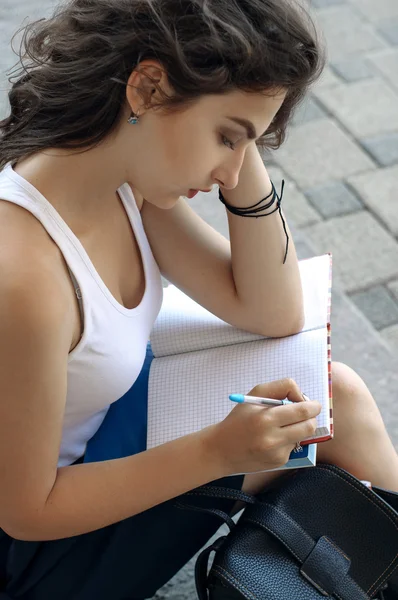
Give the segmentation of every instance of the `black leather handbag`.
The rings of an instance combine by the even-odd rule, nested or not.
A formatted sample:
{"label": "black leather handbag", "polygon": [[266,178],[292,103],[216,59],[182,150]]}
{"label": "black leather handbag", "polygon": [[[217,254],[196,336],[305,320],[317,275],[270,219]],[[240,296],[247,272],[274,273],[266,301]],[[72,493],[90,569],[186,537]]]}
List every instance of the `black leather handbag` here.
{"label": "black leather handbag", "polygon": [[[211,486],[198,488],[184,495],[184,501],[179,503],[180,508],[199,510],[217,515],[230,527],[230,533],[217,539],[214,544],[203,550],[197,559],[195,573],[197,594],[200,600],[320,600],[327,597],[339,600],[365,600],[373,597],[382,600],[398,600],[398,494],[375,487],[370,489],[343,469],[332,465],[323,464],[284,475],[268,486],[265,492],[255,497],[228,489]],[[244,501],[247,505],[237,524],[223,511],[195,507],[186,503],[185,498],[199,495],[230,498]],[[208,569],[209,557],[214,550],[215,556],[209,574]]]}

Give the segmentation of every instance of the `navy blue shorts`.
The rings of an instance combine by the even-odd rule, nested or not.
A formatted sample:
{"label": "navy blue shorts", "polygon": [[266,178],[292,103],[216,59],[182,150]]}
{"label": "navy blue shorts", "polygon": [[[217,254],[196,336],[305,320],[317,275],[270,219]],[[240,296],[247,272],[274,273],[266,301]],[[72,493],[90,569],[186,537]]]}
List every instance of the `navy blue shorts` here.
{"label": "navy blue shorts", "polygon": [[[217,517],[196,511],[183,510],[175,506],[175,498],[122,521],[89,533],[64,539],[38,542],[15,540],[0,529],[0,600],[140,600],[150,598],[185,565],[219,528],[220,522]],[[148,345],[147,360],[137,381],[126,395],[112,405],[101,428],[88,444],[85,456],[75,462],[93,462],[131,455],[146,449],[146,390],[149,367],[153,356]],[[235,502],[219,499],[195,498],[194,504],[198,506],[217,508],[230,514]],[[232,476],[212,483],[235,489],[241,489],[244,476]]]}
{"label": "navy blue shorts", "polygon": [[[182,510],[174,506],[175,500],[170,500],[147,511],[96,531],[70,538],[40,542],[13,540],[0,529],[0,600],[128,600],[152,598],[158,589],[171,579],[209,539],[220,527],[220,520],[216,517],[195,511]],[[197,498],[194,505],[218,508],[231,513],[234,501]],[[217,484],[241,490],[243,475],[217,480]]]}

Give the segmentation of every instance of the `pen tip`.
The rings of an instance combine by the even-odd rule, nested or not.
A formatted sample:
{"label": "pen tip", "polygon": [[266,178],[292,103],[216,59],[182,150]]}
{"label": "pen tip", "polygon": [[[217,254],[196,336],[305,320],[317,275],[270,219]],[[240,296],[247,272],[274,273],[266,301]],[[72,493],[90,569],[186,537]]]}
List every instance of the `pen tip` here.
{"label": "pen tip", "polygon": [[230,396],[229,394],[229,399],[232,401],[236,402],[241,403],[244,401],[243,396],[239,394],[231,394]]}

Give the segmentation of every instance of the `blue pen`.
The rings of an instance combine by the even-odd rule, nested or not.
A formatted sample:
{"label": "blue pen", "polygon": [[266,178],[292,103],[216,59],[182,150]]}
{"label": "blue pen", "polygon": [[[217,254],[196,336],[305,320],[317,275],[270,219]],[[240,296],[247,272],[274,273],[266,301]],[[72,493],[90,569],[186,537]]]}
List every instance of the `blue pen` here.
{"label": "blue pen", "polygon": [[246,395],[238,394],[233,394],[229,395],[229,399],[235,402],[240,403],[247,403],[259,405],[264,406],[276,406],[292,404],[294,403],[285,398],[281,400],[277,399],[263,398]]}

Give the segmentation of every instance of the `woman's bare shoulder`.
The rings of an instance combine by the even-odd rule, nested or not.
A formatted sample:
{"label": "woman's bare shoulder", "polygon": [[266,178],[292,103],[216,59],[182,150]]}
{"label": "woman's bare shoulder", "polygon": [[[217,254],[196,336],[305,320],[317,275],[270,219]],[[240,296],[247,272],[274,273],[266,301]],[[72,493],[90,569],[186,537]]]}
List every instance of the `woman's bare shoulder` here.
{"label": "woman's bare shoulder", "polygon": [[[14,291],[18,290],[21,295],[25,292],[32,301],[39,296],[47,310],[51,308],[51,304],[56,303],[61,307],[67,308],[70,303],[70,283],[65,271],[66,267],[61,251],[49,235],[43,226],[30,212],[15,204],[0,200],[0,292],[6,286],[11,287]],[[43,294],[43,289],[50,293]]]}

